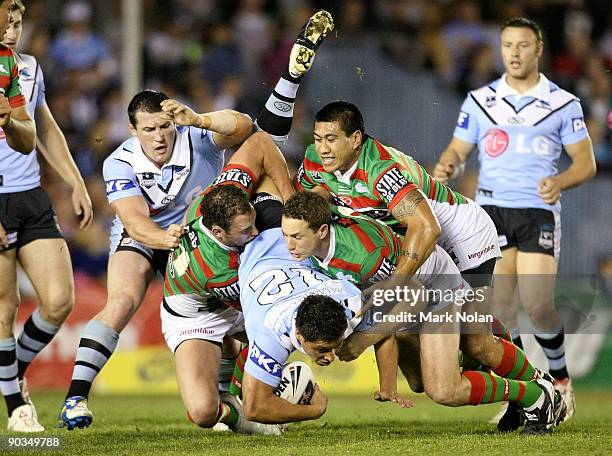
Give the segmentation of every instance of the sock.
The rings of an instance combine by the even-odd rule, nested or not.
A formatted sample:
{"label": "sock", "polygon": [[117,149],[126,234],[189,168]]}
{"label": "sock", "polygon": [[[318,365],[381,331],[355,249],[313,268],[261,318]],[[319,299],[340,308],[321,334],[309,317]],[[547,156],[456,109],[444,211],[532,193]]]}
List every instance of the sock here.
{"label": "sock", "polygon": [[16,356],[16,340],[13,337],[0,340],[0,390],[6,402],[8,415],[9,417],[15,409],[20,406],[25,405],[25,401],[22,398],[17,375],[18,370]]}
{"label": "sock", "polygon": [[220,363],[219,380],[219,384],[218,388],[220,392],[226,392],[230,391],[230,387],[233,376],[234,367],[236,363],[236,358],[222,358]]}
{"label": "sock", "polygon": [[520,333],[518,326],[517,326],[510,328],[510,332],[513,344],[521,349],[524,349],[521,338]]}
{"label": "sock", "polygon": [[507,341],[512,342],[512,336],[510,332],[500,320],[493,316],[492,328],[492,333],[496,336]]}
{"label": "sock", "polygon": [[60,328],[46,321],[41,317],[39,309],[36,309],[25,323],[23,330],[17,341],[16,354],[18,365],[18,379],[23,378],[25,372],[28,367],[36,355],[46,346],[47,346],[59,329]]}
{"label": "sock", "polygon": [[549,373],[556,379],[561,379],[569,377],[566,365],[564,345],[564,331],[562,325],[558,330],[553,333],[544,333],[539,331],[535,334],[535,338],[542,348],[548,360],[549,366]]}
{"label": "sock", "polygon": [[87,398],[93,382],[96,376],[106,363],[112,354],[118,342],[119,334],[111,327],[97,320],[91,320],[86,326],[83,331],[77,352],[71,383],[66,398],[74,396],[82,396]]}
{"label": "sock", "polygon": [[278,82],[274,90],[268,99],[263,109],[259,114],[254,124],[258,130],[262,130],[270,134],[275,142],[279,147],[285,144],[290,132],[293,118],[294,104],[301,77],[296,79],[289,75],[288,70],[285,70],[285,73]]}
{"label": "sock", "polygon": [[506,340],[497,338],[502,343],[504,351],[501,363],[496,367],[494,367],[493,372],[501,377],[528,381],[533,379],[536,373],[535,369],[531,364],[522,350]]}
{"label": "sock", "polygon": [[223,423],[227,425],[231,428],[237,423],[239,416],[237,411],[232,404],[224,402],[220,402],[219,406],[219,410],[217,418],[217,422]]}
{"label": "sock", "polygon": [[491,403],[505,401],[515,401],[521,406],[526,408],[531,407],[543,396],[543,392],[539,385],[534,381],[522,381],[498,377],[487,373],[476,371],[469,371],[461,374],[468,379],[471,385],[471,390],[468,404],[475,405],[486,403]]}
{"label": "sock", "polygon": [[234,372],[233,373],[229,390],[230,394],[242,398],[242,382],[244,371],[244,367],[248,354],[248,345],[242,349],[235,362]]}

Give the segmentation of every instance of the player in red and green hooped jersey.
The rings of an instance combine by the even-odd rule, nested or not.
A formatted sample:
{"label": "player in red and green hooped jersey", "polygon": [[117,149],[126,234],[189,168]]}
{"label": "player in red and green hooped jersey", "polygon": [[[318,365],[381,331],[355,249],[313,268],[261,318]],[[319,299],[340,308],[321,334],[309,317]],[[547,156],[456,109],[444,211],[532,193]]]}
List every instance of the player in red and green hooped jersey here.
{"label": "player in red and green hooped jersey", "polygon": [[[161,311],[162,331],[169,347],[175,353],[178,382],[190,419],[199,426],[208,427],[222,421],[238,432],[279,434],[280,428],[248,421],[239,415],[240,405],[234,396],[223,392],[220,400],[217,387],[221,372],[231,375],[234,361],[229,359],[229,366],[224,369],[218,346],[230,336],[238,337],[244,330],[239,300],[238,271],[239,250],[258,234],[258,229],[265,229],[270,222],[266,217],[272,217],[274,212],[279,221],[283,198],[289,197],[293,192],[285,160],[268,133],[259,132],[250,136],[234,155],[228,164],[207,190],[198,196],[189,207],[184,219],[185,233],[181,238],[179,246],[169,256]],[[194,363],[194,358],[207,361]],[[220,366],[216,371],[210,366]],[[205,367],[207,372],[199,371]]]}
{"label": "player in red and green hooped jersey", "polygon": [[[15,151],[28,154],[35,148],[36,134],[34,123],[26,111],[26,101],[20,90],[17,65],[12,50],[4,45],[0,45],[0,135],[6,138],[8,145]],[[0,0],[0,32],[4,35],[8,22],[10,10],[14,4],[11,0]],[[6,239],[0,238],[0,242],[4,243]],[[0,185],[2,185],[1,176]]]}
{"label": "player in red and green hooped jersey", "polygon": [[[514,400],[522,406],[527,416],[533,415],[526,428],[526,433],[543,433],[552,431],[557,420],[563,419],[563,402],[555,395],[551,380],[547,374],[541,374],[533,368],[522,351],[510,342],[487,334],[488,345],[475,349],[472,344],[460,344],[459,331],[434,331],[423,322],[419,335],[422,380],[425,391],[431,399],[443,405],[456,406]],[[345,218],[333,223],[331,210],[324,198],[310,192],[300,192],[288,199],[283,210],[282,229],[290,253],[298,260],[310,259],[315,267],[336,277],[340,274],[351,277],[358,284],[365,285],[377,280],[383,280],[393,274],[398,259],[401,255],[401,239],[380,222],[361,217]],[[459,272],[448,255],[439,246],[415,276],[429,288],[458,289],[450,278],[457,277],[461,283]],[[466,355],[491,368],[497,376],[478,371],[461,372],[457,355],[460,346]],[[386,368],[391,367],[391,374],[381,371],[381,390],[383,381],[394,376],[397,370],[397,358],[392,365],[383,359]],[[377,344],[385,339],[385,335],[380,334],[369,337],[371,343]],[[472,334],[462,334],[461,338],[468,340]],[[337,355],[343,359],[343,347]]]}
{"label": "player in red and green hooped jersey", "polygon": [[413,159],[365,134],[363,117],[355,105],[341,100],[325,105],[316,115],[314,127],[314,144],[309,146],[295,180],[296,190],[327,191],[338,206],[346,206],[384,222],[401,234],[406,233],[403,246],[404,252],[397,269],[405,276],[411,276],[425,260],[437,242],[449,253],[471,286],[489,285],[495,261],[499,254],[498,240],[494,225],[485,212],[472,201],[435,180]]}

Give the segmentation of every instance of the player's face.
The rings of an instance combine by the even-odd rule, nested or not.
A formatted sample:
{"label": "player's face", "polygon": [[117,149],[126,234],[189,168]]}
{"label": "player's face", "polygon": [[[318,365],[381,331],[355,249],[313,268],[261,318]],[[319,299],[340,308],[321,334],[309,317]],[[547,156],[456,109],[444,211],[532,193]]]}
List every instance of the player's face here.
{"label": "player's face", "polygon": [[137,137],[144,153],[151,161],[160,167],[169,161],[172,154],[176,131],[174,122],[169,115],[161,111],[153,113],[141,111],[135,113],[136,125],[129,125],[130,132]]}
{"label": "player's face", "polygon": [[293,258],[299,261],[304,261],[310,256],[318,254],[321,248],[322,242],[328,233],[328,225],[321,226],[317,231],[311,229],[306,221],[299,219],[288,218],[283,216],[281,226],[287,247]]}
{"label": "player's face", "polygon": [[8,24],[9,17],[10,11],[9,9],[12,3],[10,0],[0,0],[0,32],[4,35],[6,29]]}
{"label": "player's face", "polygon": [[221,241],[226,245],[232,247],[239,248],[244,246],[253,240],[259,233],[255,225],[256,213],[253,208],[250,213],[237,215],[233,218],[228,231],[220,230],[223,232]]}
{"label": "player's face", "polygon": [[542,42],[538,40],[537,36],[531,29],[524,27],[507,27],[501,34],[501,52],[504,65],[507,74],[511,77],[517,79],[526,79],[538,73],[538,61],[542,54],[543,48]]}
{"label": "player's face", "polygon": [[22,31],[22,14],[20,10],[14,10],[11,14],[6,30],[2,44],[11,49],[15,49],[18,45],[21,37]]}
{"label": "player's face", "polygon": [[336,359],[336,353],[341,347],[344,341],[344,337],[332,342],[321,341],[311,342],[305,341],[301,335],[298,335],[298,339],[302,345],[305,353],[319,366],[328,366]]}
{"label": "player's face", "polygon": [[336,121],[334,122],[316,122],[314,128],[314,142],[316,151],[326,172],[333,172],[337,170],[343,172],[347,170],[357,161],[361,148],[362,133],[359,130],[347,136],[340,123]]}

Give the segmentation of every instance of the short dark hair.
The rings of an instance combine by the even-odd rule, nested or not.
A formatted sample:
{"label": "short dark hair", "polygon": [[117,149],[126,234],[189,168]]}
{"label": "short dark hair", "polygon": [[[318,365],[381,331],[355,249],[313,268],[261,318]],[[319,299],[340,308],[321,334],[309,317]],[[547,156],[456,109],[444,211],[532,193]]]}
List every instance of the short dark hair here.
{"label": "short dark hair", "polygon": [[22,1],[23,0],[12,0],[9,11],[20,11],[23,15],[25,12],[26,8]]}
{"label": "short dark hair", "polygon": [[283,216],[299,220],[303,220],[308,223],[308,227],[315,231],[325,224],[331,224],[332,220],[332,214],[328,202],[321,196],[312,192],[297,192],[286,201],[283,210]]}
{"label": "short dark hair", "polygon": [[355,105],[346,101],[338,100],[328,104],[319,110],[315,117],[315,122],[338,122],[345,133],[348,136],[356,131],[360,131],[364,135],[364,122],[362,114]]}
{"label": "short dark hair", "polygon": [[147,89],[138,93],[133,97],[128,106],[128,114],[129,120],[132,126],[136,127],[136,113],[139,112],[156,113],[162,111],[161,102],[169,98],[167,95],[161,92]]}
{"label": "short dark hair", "polygon": [[536,36],[539,41],[543,41],[542,31],[538,24],[532,20],[527,18],[521,17],[516,17],[508,20],[502,25],[501,32],[503,32],[507,27],[524,28],[528,28],[532,30]]}
{"label": "short dark hair", "polygon": [[234,185],[227,184],[214,187],[205,193],[200,204],[203,224],[210,230],[215,224],[227,232],[230,228],[234,216],[245,214],[250,214],[253,209],[245,192]]}
{"label": "short dark hair", "polygon": [[346,314],[343,305],[328,296],[314,294],[309,296],[304,299],[297,310],[296,319],[296,328],[307,342],[331,342],[336,341],[344,335],[348,324]]}

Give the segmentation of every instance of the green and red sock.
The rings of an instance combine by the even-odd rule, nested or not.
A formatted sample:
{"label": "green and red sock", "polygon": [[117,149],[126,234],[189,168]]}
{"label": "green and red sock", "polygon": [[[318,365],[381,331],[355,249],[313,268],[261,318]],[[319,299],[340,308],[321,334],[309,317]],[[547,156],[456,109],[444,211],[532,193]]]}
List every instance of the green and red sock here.
{"label": "green and red sock", "polygon": [[234,371],[229,389],[230,394],[242,398],[242,383],[244,371],[244,366],[246,362],[248,354],[248,345],[241,350],[241,351],[236,360]]}
{"label": "green and red sock", "polygon": [[514,401],[523,407],[530,407],[538,400],[543,393],[541,388],[536,382],[530,381],[524,381],[498,377],[492,374],[476,371],[468,371],[461,374],[468,379],[471,385],[470,396],[467,403],[473,405],[506,401]]}
{"label": "green and red sock", "polygon": [[498,339],[503,345],[504,352],[501,363],[496,367],[493,368],[493,372],[499,376],[504,378],[528,381],[534,379],[536,376],[536,370],[530,363],[525,354],[521,349],[504,339]]}

